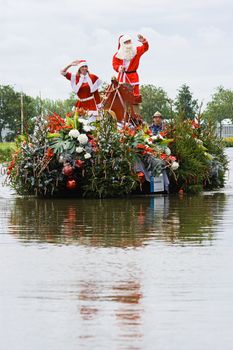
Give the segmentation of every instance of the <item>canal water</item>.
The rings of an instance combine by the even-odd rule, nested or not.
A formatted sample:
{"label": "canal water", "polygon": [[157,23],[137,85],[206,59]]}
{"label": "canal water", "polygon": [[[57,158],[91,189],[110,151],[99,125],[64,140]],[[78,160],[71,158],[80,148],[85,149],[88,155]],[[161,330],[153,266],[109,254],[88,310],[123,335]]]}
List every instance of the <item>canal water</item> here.
{"label": "canal water", "polygon": [[[107,200],[46,200],[18,197],[5,188],[0,190],[0,350],[69,350],[86,349],[173,350],[232,349],[233,339],[233,182],[233,163],[231,163],[225,189],[192,196],[162,196]],[[233,149],[227,149],[228,157],[233,160]]]}

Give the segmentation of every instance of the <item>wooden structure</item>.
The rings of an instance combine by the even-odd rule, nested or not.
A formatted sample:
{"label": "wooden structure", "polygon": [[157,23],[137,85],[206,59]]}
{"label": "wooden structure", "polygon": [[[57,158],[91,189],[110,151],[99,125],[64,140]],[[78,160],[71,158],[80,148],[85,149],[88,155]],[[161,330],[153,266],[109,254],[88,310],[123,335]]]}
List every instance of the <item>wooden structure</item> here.
{"label": "wooden structure", "polygon": [[122,123],[130,122],[134,124],[139,124],[143,121],[139,113],[139,105],[141,102],[141,95],[135,96],[133,93],[133,88],[130,84],[124,83],[119,83],[116,79],[112,79],[111,84],[107,88],[104,96],[102,100],[103,109],[113,111],[115,114],[118,122],[124,122]]}

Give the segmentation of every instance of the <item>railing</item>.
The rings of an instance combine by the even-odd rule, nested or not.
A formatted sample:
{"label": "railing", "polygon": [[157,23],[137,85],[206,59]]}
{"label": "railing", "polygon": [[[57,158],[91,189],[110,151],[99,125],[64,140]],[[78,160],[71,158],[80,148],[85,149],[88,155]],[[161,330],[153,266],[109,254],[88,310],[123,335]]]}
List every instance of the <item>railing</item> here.
{"label": "railing", "polygon": [[223,138],[229,137],[233,137],[233,125],[222,125],[221,130],[219,125],[217,128],[217,136],[221,136]]}

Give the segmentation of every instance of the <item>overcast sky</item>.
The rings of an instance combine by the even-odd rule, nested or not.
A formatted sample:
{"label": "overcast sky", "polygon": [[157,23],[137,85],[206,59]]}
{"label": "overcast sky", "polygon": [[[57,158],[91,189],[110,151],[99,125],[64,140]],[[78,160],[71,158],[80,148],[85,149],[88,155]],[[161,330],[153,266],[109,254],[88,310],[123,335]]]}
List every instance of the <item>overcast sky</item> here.
{"label": "overcast sky", "polygon": [[59,72],[61,68],[74,59],[87,59],[89,63],[89,69],[104,81],[109,82],[114,72],[111,65],[112,57],[116,50],[119,35],[127,33],[131,35],[136,43],[138,33],[143,34],[149,41],[150,49],[141,59],[139,70],[141,84],[152,84],[164,88],[170,97],[174,98],[177,93],[177,89],[184,83],[189,85],[194,96],[205,103],[210,99],[217,86],[233,89],[233,0],[120,0],[116,1],[106,0],[93,1],[89,0],[0,0],[0,84],[10,84],[17,90],[22,90],[29,95],[36,96],[40,93],[43,98],[61,99],[68,98],[71,91],[69,82],[62,77]]}

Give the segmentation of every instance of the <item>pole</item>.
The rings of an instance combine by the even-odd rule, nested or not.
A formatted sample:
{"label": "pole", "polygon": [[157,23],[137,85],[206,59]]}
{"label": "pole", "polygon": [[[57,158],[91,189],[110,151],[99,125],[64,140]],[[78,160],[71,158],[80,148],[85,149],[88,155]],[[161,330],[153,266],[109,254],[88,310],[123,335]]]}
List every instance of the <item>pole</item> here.
{"label": "pole", "polygon": [[21,134],[23,134],[24,128],[24,120],[23,105],[23,94],[21,91],[21,97],[20,101],[21,107]]}
{"label": "pole", "polygon": [[41,95],[41,91],[39,91],[40,106],[40,112],[42,119],[44,117],[43,108],[43,101]]}

